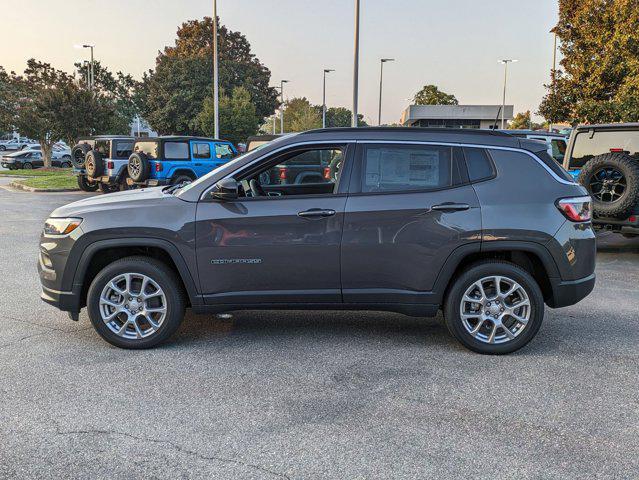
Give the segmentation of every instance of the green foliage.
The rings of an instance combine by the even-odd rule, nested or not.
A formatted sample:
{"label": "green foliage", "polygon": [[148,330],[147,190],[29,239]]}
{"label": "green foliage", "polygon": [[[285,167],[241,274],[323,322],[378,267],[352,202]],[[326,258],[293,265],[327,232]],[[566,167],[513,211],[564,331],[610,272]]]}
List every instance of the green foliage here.
{"label": "green foliage", "polygon": [[70,75],[54,68],[49,64],[30,59],[22,76],[12,73],[4,77],[3,82],[4,95],[0,107],[0,117],[5,118],[8,125],[23,135],[38,141],[42,149],[45,166],[50,166],[50,158],[53,144],[63,138],[70,144],[80,135],[93,134],[98,131],[103,131],[115,114],[114,104],[109,98],[97,92],[90,93]]}
{"label": "green foliage", "polygon": [[[251,101],[251,97],[248,91],[243,87],[237,87],[233,91],[230,97],[221,92],[219,108],[220,119],[224,119],[220,123],[220,137],[230,141],[236,145],[241,142],[245,142],[248,137],[257,133],[260,121],[257,115],[255,106]],[[197,118],[200,128],[205,135],[213,136],[215,124],[214,119],[214,104],[213,97],[210,96],[205,99],[203,107]]]}
{"label": "green foliage", "polygon": [[531,113],[529,109],[525,112],[517,113],[514,117],[509,123],[507,128],[512,130],[523,129],[537,130],[544,129],[548,129],[548,123],[540,124],[531,120]]}
{"label": "green foliage", "polygon": [[[327,128],[344,127],[351,127],[352,111],[344,107],[333,107],[327,108],[326,115],[326,124]],[[358,126],[363,127],[368,125],[363,119],[363,115],[358,113]],[[320,114],[321,112],[321,105],[320,108]]]}
{"label": "green foliage", "polygon": [[413,101],[416,105],[457,105],[458,101],[454,95],[440,91],[438,87],[434,85],[425,85],[420,91],[415,94]]}
{"label": "green foliage", "polygon": [[[142,85],[138,86],[136,100],[145,118],[153,128],[162,134],[203,134],[202,124],[198,117],[212,91],[213,68],[212,55],[213,28],[211,17],[206,17],[202,20],[193,20],[183,23],[177,32],[177,38],[174,46],[166,47],[156,60],[156,68],[143,77]],[[257,116],[261,120],[272,113],[278,105],[276,89],[269,87],[270,72],[251,52],[251,47],[245,36],[238,32],[229,31],[223,24],[218,31],[219,73],[220,89],[233,93],[237,87],[243,87],[249,94]],[[220,116],[220,130],[230,131],[224,128],[225,117]]]}
{"label": "green foliage", "polygon": [[320,128],[322,124],[321,119],[321,108],[312,105],[304,96],[300,98],[294,98],[286,102],[284,112],[284,124],[286,132],[298,132]]}
{"label": "green foliage", "polygon": [[639,3],[635,0],[559,0],[559,20],[555,30],[561,42],[560,49],[563,56],[560,70],[552,73],[551,84],[546,86],[548,92],[540,105],[539,113],[552,122],[567,121],[571,123],[627,122],[639,120]]}

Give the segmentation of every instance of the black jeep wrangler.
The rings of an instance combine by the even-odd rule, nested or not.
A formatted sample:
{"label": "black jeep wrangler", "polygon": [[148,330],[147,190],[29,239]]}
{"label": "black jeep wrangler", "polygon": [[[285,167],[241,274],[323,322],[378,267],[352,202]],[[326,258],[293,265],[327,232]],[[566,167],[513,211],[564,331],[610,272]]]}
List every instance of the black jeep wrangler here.
{"label": "black jeep wrangler", "polygon": [[127,136],[101,135],[103,136],[86,137],[80,138],[72,150],[72,160],[80,189],[84,191],[95,191],[99,188],[104,194],[128,188],[126,182],[127,174],[126,164],[131,153],[133,144],[133,137]]}
{"label": "black jeep wrangler", "polygon": [[639,123],[592,125],[579,126],[572,132],[563,167],[587,189],[593,200],[593,225],[595,229],[613,231],[631,237],[639,236]]}

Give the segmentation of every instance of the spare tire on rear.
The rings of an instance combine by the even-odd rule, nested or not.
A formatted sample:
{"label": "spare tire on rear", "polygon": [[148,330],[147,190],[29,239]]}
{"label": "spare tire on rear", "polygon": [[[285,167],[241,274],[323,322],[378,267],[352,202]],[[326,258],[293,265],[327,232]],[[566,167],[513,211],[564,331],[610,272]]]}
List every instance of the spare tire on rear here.
{"label": "spare tire on rear", "polygon": [[104,170],[104,162],[100,153],[94,150],[91,150],[86,154],[85,167],[86,172],[88,177],[93,178],[99,177],[103,174]]}
{"label": "spare tire on rear", "polygon": [[129,176],[134,182],[141,182],[147,180],[149,176],[150,172],[150,164],[148,159],[146,155],[142,152],[136,152],[130,155],[127,168]]}
{"label": "spare tire on rear", "polygon": [[581,170],[578,180],[588,191],[593,199],[593,213],[599,217],[625,218],[631,214],[639,199],[639,161],[624,153],[609,153],[596,156],[587,162]]}
{"label": "spare tire on rear", "polygon": [[81,143],[73,147],[72,151],[71,158],[73,165],[77,168],[84,168],[86,154],[92,150],[91,146],[85,143]]}

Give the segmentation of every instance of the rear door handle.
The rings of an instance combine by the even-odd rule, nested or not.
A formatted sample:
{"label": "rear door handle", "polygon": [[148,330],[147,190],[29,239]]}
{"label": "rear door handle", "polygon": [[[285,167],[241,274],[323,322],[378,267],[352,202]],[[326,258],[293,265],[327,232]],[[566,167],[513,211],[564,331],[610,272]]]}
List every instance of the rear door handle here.
{"label": "rear door handle", "polygon": [[194,166],[200,166],[203,164],[201,163],[194,163]]}
{"label": "rear door handle", "polygon": [[460,211],[467,210],[471,207],[467,204],[463,204],[448,202],[431,206],[431,210],[442,211]]}
{"label": "rear door handle", "polygon": [[335,215],[335,210],[329,209],[323,209],[315,208],[304,211],[299,212],[297,216],[304,218],[323,218]]}

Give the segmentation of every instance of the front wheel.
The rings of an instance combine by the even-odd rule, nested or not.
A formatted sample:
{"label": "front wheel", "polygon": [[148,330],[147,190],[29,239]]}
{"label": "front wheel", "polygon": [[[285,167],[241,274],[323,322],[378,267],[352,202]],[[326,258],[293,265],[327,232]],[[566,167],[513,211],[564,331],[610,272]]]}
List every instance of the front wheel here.
{"label": "front wheel", "polygon": [[31,170],[33,169],[33,165],[31,163],[27,162],[23,164],[22,168],[26,170]]}
{"label": "front wheel", "polygon": [[161,262],[152,258],[139,256],[120,259],[108,265],[93,280],[87,294],[87,308],[90,319],[97,332],[108,342],[120,348],[135,349],[151,348],[168,339],[178,328],[184,316],[185,304],[181,286],[178,281],[174,272]]}
{"label": "front wheel", "polygon": [[537,333],[542,323],[544,314],[544,301],[539,285],[527,271],[517,265],[504,261],[492,260],[474,264],[455,280],[446,298],[444,312],[446,325],[453,336],[469,349],[482,354],[505,354],[513,352],[525,346]]}

